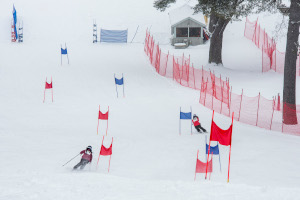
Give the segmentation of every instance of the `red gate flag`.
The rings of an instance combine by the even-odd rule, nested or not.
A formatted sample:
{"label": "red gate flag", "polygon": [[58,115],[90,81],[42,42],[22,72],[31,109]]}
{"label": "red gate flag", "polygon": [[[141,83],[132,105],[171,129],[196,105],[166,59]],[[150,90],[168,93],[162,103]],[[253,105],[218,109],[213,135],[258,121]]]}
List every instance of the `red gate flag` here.
{"label": "red gate flag", "polygon": [[[205,178],[206,179],[207,172],[210,172],[210,176],[213,170],[212,164],[213,162],[213,156],[210,161],[204,163],[199,160],[198,157],[199,151],[198,149],[197,154],[196,166],[194,180],[196,180],[196,174],[199,173],[206,173]],[[210,180],[210,177],[209,178]]]}
{"label": "red gate flag", "polygon": [[51,89],[52,97],[52,103],[53,101],[53,89],[52,80],[52,76],[51,78],[51,82],[49,83],[47,82],[47,78],[46,76],[45,86],[44,93],[44,97],[43,104],[45,102],[45,98],[46,92],[47,89]]}
{"label": "red gate flag", "polygon": [[[213,120],[214,118],[214,109],[213,111],[211,128],[211,132],[208,151],[208,156],[207,160],[209,159],[210,151],[211,141],[218,141],[221,145],[230,146],[229,154],[228,171],[228,177],[227,182],[229,182],[230,163],[231,153],[231,145],[232,133],[233,123],[234,113],[232,113],[232,123],[228,130],[223,130],[216,125]],[[208,164],[207,162],[205,179],[207,178]]]}
{"label": "red gate flag", "polygon": [[106,147],[102,145],[101,147],[100,154],[101,155],[105,156],[112,155],[112,143],[109,148],[106,148]]}
{"label": "red gate flag", "polygon": [[51,83],[47,83],[46,81],[45,88],[46,89],[51,89],[52,87],[52,81]]}
{"label": "red gate flag", "polygon": [[107,136],[108,125],[108,121],[109,109],[109,105],[108,107],[108,111],[106,113],[102,113],[100,110],[100,104],[99,106],[99,111],[98,118],[97,133],[98,136],[99,123],[99,120],[106,120],[107,122],[106,134]]}
{"label": "red gate flag", "polygon": [[231,126],[226,130],[224,130],[220,128],[216,125],[214,121],[212,121],[211,130],[210,140],[213,141],[218,141],[221,145],[225,145],[226,146],[231,145],[232,129],[232,123]]}
{"label": "red gate flag", "polygon": [[110,156],[109,160],[108,171],[109,173],[110,165],[110,164],[112,152],[113,139],[112,137],[112,141],[111,144],[109,148],[106,148],[104,145],[103,147],[104,135],[103,138],[100,151],[99,154],[97,164],[97,169],[98,167],[98,166],[100,155],[105,156]]}
{"label": "red gate flag", "polygon": [[[206,163],[201,162],[198,158],[197,160],[196,167],[196,173],[206,173],[206,167],[207,163],[205,162]],[[208,163],[208,167],[207,172],[213,172],[212,163],[212,158]]]}
{"label": "red gate flag", "polygon": [[98,119],[104,120],[108,120],[108,110],[106,113],[102,113],[99,109],[99,114]]}

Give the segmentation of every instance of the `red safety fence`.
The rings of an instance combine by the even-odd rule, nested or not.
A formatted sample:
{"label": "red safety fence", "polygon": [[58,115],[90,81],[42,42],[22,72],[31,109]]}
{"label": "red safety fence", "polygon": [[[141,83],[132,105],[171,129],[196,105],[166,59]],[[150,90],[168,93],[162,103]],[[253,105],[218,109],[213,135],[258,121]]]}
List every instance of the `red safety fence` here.
{"label": "red safety fence", "polygon": [[[277,50],[276,46],[276,42],[273,38],[269,37],[267,33],[265,31],[258,23],[258,19],[254,22],[250,22],[247,17],[246,20],[244,34],[245,37],[253,42],[262,52],[262,72],[266,72],[270,70],[274,70],[276,72],[283,74],[284,72],[285,52],[281,52]],[[297,72],[297,76],[300,76],[300,63],[299,54],[298,56],[296,68]]]}
{"label": "red safety fence", "polygon": [[[194,68],[190,61],[190,56],[188,59],[183,55],[179,57],[161,52],[159,45],[155,43],[153,38],[147,30],[146,34],[144,50],[156,72],[165,77],[172,79],[183,86],[198,90],[200,90],[200,96],[199,103],[221,114],[231,117],[231,116],[234,111],[234,119],[247,124],[252,125],[271,130],[300,135],[300,124],[294,125],[287,125],[282,122],[282,115],[283,105],[280,101],[280,97],[274,97],[273,100],[269,100],[260,95],[253,97],[249,97],[244,95],[242,90],[241,95],[232,93],[232,87],[230,87],[228,77],[225,82],[221,77],[216,77],[214,73],[201,69]],[[297,118],[300,119],[300,105],[296,106],[284,104],[284,105],[291,113],[298,109]]]}

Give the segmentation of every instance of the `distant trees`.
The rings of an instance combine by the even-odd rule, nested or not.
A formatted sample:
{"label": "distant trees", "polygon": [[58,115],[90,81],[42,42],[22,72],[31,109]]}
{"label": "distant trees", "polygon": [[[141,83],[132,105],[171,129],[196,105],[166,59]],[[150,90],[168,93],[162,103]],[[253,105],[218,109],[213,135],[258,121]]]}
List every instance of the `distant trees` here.
{"label": "distant trees", "polygon": [[[222,50],[223,34],[226,27],[231,20],[236,20],[243,16],[246,16],[253,12],[258,13],[267,10],[274,10],[276,4],[276,0],[198,0],[198,2],[194,8],[195,13],[201,12],[206,15],[210,16],[209,30],[212,34],[210,43],[209,56],[209,63],[222,64]],[[171,4],[176,2],[176,0],[156,0],[153,6],[161,11],[164,11]]]}
{"label": "distant trees", "polygon": [[299,41],[298,43],[299,38],[300,16],[300,0],[291,0],[291,3],[289,11],[289,22],[287,36],[286,53],[285,55],[284,74],[283,101],[283,123],[292,125],[293,124],[297,124],[296,101],[296,64],[299,46]]}

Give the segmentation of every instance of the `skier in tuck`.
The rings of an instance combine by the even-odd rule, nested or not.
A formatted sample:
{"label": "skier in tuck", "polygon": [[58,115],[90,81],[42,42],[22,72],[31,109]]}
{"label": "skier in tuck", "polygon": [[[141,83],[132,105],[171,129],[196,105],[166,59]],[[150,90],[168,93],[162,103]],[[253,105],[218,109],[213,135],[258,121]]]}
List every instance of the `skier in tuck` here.
{"label": "skier in tuck", "polygon": [[204,129],[201,125],[199,121],[199,117],[198,116],[194,114],[193,116],[193,120],[192,121],[196,130],[200,133],[202,133],[202,131],[205,133],[207,133],[206,129]]}
{"label": "skier in tuck", "polygon": [[93,162],[92,161],[92,146],[89,146],[85,149],[87,150],[83,150],[79,153],[82,154],[83,154],[80,162],[76,165],[75,165],[73,169],[76,170],[79,166],[81,170],[82,169],[86,166],[86,164]]}

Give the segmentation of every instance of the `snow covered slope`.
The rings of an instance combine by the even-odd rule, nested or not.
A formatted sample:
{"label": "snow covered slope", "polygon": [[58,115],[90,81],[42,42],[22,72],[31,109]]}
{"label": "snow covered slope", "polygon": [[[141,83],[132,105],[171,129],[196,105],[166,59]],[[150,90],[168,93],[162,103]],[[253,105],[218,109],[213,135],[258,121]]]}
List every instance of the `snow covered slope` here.
{"label": "snow covered slope", "polygon": [[[198,175],[194,182],[194,174],[197,150],[200,150],[200,159],[204,161],[205,135],[196,134],[190,135],[190,124],[182,121],[182,133],[179,137],[178,122],[180,105],[185,112],[192,106],[193,112],[198,114],[204,127],[209,129],[212,112],[198,104],[199,92],[182,87],[171,81],[157,75],[150,65],[143,51],[143,44],[137,43],[143,41],[146,27],[152,26],[152,31],[167,34],[169,30],[168,14],[156,11],[152,6],[153,2],[132,0],[124,1],[111,0],[107,1],[41,0],[14,1],[17,11],[24,21],[24,44],[11,44],[9,29],[12,6],[11,0],[1,0],[0,5],[0,153],[2,161],[0,167],[0,199],[18,200],[23,199],[194,199],[204,198],[209,199],[299,199],[300,188],[299,153],[300,137],[276,133],[234,122],[230,184],[226,183],[227,171],[228,147],[221,147],[222,172],[219,172],[218,156],[214,158],[214,171],[210,181],[204,181],[203,175]],[[96,18],[99,26],[114,29],[129,28],[129,39],[133,35],[138,24],[142,27],[134,44],[92,44],[92,20]],[[103,143],[108,146],[113,136],[114,141],[110,172],[107,173],[108,158],[100,157],[98,170],[96,167],[98,155],[106,123],[100,123],[100,132],[97,136],[97,118],[99,104],[104,113],[109,105],[110,110],[108,135]],[[71,172],[72,167],[79,161],[79,157],[64,167],[60,167],[88,145],[92,145],[94,152],[94,162],[81,172]],[[116,98],[114,72],[119,77],[124,72],[126,98]],[[44,80],[53,78],[54,104],[50,100],[50,92],[46,92],[46,102],[42,103],[44,92]],[[66,65],[66,58],[60,66],[60,45],[66,42],[68,46],[70,65]],[[231,120],[217,114],[214,120],[222,127],[227,129]],[[242,84],[237,77],[235,84]],[[201,53],[195,48],[195,54]]]}

